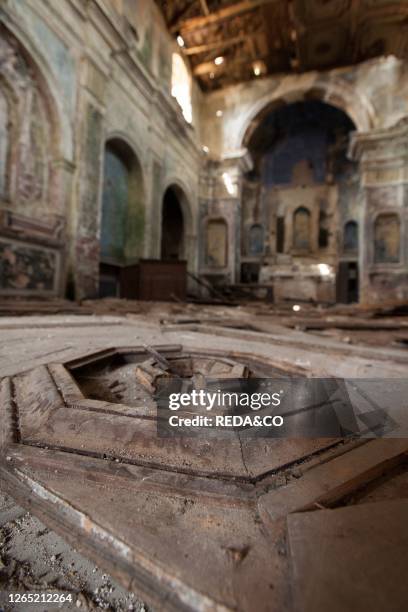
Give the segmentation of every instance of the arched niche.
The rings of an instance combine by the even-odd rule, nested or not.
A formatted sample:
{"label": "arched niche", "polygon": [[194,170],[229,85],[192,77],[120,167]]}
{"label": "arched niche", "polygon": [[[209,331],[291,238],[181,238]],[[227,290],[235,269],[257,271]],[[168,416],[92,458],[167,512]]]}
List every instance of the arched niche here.
{"label": "arched niche", "polygon": [[358,222],[354,220],[350,220],[345,223],[344,227],[343,236],[343,251],[346,255],[348,253],[353,254],[358,252],[359,243],[358,236]]}
{"label": "arched niche", "polygon": [[186,222],[184,218],[183,203],[185,209],[186,201],[186,197],[181,188],[176,185],[171,185],[166,190],[163,197],[162,208],[161,254],[161,259],[166,260],[183,260],[186,256]]}
{"label": "arched niche", "polygon": [[141,165],[130,145],[122,139],[116,137],[106,141],[104,156],[100,243],[101,262],[114,264],[126,264],[136,260],[143,255],[145,220],[144,189]]}
{"label": "arched niche", "polygon": [[248,232],[248,251],[249,255],[254,256],[258,256],[263,254],[264,250],[264,227],[260,224],[256,223],[251,225]]}
{"label": "arched niche", "polygon": [[228,266],[228,226],[226,220],[222,218],[216,218],[207,220],[205,236],[205,258],[206,266],[210,268],[224,268]]}
{"label": "arched niche", "polygon": [[304,207],[299,207],[294,211],[293,218],[293,247],[296,251],[300,251],[305,253],[309,253],[311,249],[311,245],[310,241],[311,237],[311,215],[309,210]]}
{"label": "arched niche", "polygon": [[400,259],[400,217],[395,213],[380,213],[376,218],[374,224],[374,262],[380,264],[399,263]]}
{"label": "arched niche", "polygon": [[[256,223],[257,218],[263,218],[271,255],[285,255],[299,259],[305,256],[305,265],[314,265],[308,255],[319,256],[322,263],[336,260],[340,246],[337,241],[339,219],[353,212],[360,192],[360,177],[358,164],[347,157],[350,134],[355,130],[355,125],[348,115],[334,106],[318,100],[312,99],[278,106],[267,114],[262,116],[262,120],[252,133],[248,145],[254,167],[246,174],[245,180],[259,186],[255,196],[247,202],[243,197],[241,209],[242,213],[242,230],[244,237],[247,224]],[[279,258],[280,262],[289,263],[287,258]],[[298,208],[306,209],[296,215]]]}

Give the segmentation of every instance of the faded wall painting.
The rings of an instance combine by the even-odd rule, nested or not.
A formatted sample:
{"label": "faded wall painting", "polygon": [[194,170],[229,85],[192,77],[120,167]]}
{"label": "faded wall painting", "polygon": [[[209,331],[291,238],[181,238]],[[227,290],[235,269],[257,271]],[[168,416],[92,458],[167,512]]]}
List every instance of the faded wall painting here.
{"label": "faded wall painting", "polygon": [[349,164],[346,159],[347,135],[354,127],[348,116],[332,106],[316,101],[308,101],[291,104],[278,109],[266,117],[254,134],[250,149],[262,153],[260,168],[261,180],[266,187],[274,185],[310,185],[314,183],[325,183],[329,175],[334,176],[341,175]]}
{"label": "faded wall painting", "polygon": [[228,264],[227,250],[228,246],[227,227],[225,220],[221,219],[216,219],[212,220],[209,220],[207,225],[206,242],[206,263],[209,267],[220,268],[226,267]]}
{"label": "faded wall painting", "polygon": [[56,291],[58,263],[59,256],[57,252],[44,248],[27,245],[16,241],[0,240],[0,289],[5,291],[14,292],[23,292],[27,291],[40,292],[44,291],[48,292],[52,292]]}
{"label": "faded wall painting", "polygon": [[120,261],[124,258],[127,216],[129,192],[129,172],[125,164],[114,151],[107,149],[105,155],[102,206],[101,247],[101,257]]}
{"label": "faded wall painting", "polygon": [[101,248],[101,259],[116,263],[122,263],[135,259],[142,254],[144,234],[144,192],[140,166],[136,157],[131,148],[123,141],[119,139],[111,139],[105,148],[102,205],[101,236],[100,240]]}
{"label": "faded wall painting", "polygon": [[[26,213],[28,205],[43,208],[49,204],[50,163],[52,158],[51,115],[46,96],[34,70],[23,55],[16,40],[1,26],[0,31],[0,55],[3,59],[0,65],[0,194],[6,195],[15,207],[24,208]],[[13,160],[12,168],[8,168],[7,160],[11,156]]]}
{"label": "faded wall painting", "polygon": [[374,229],[374,259],[375,263],[398,263],[400,259],[400,223],[398,215],[390,213],[380,214],[376,219]]}

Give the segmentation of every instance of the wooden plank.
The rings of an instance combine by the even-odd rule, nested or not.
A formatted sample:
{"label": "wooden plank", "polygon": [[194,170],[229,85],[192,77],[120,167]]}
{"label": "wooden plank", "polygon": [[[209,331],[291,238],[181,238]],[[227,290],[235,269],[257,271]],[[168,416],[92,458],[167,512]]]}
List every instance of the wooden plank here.
{"label": "wooden plank", "polygon": [[57,363],[53,364],[48,364],[48,370],[52,377],[63,398],[66,404],[78,402],[84,399],[84,397],[76,382],[66,368],[62,364]]}
{"label": "wooden plank", "polygon": [[367,330],[371,331],[386,330],[400,330],[408,327],[408,321],[397,318],[393,320],[375,319],[369,319],[369,320],[353,318],[354,319],[318,318],[311,317],[309,318],[291,317],[281,321],[282,325],[293,328],[301,328],[305,330],[335,329],[356,330]]}
{"label": "wooden plank", "polygon": [[206,16],[195,17],[181,22],[171,28],[171,32],[174,33],[178,31],[185,33],[196,29],[201,28],[227,20],[258,8],[267,4],[276,3],[281,0],[245,0],[245,1],[223,8]]}
{"label": "wooden plank", "polygon": [[41,366],[26,373],[17,376],[12,379],[15,391],[15,398],[18,408],[18,412],[20,428],[20,434],[22,440],[36,439],[40,440],[39,432],[47,428],[57,413],[62,420],[64,413],[65,405],[61,396],[46,366]]}
{"label": "wooden plank", "polygon": [[289,544],[293,571],[295,609],[305,612],[360,612],[365,609],[374,612],[400,612],[408,609],[408,591],[406,583],[408,560],[408,500],[394,500],[335,509],[289,515],[287,520]]}
{"label": "wooden plank", "polygon": [[225,507],[239,505],[255,509],[256,503],[255,489],[252,484],[201,477],[129,464],[119,463],[114,460],[88,457],[62,451],[46,449],[22,445],[12,444],[7,451],[13,465],[24,470],[25,464],[34,466],[39,474],[45,474],[48,470],[58,475],[62,482],[67,478],[84,480],[90,484],[125,491],[137,485],[137,489],[142,493],[160,493],[173,496],[183,500],[187,497],[194,499],[199,499]]}
{"label": "wooden plank", "polygon": [[299,439],[281,439],[253,438],[253,432],[249,431],[240,431],[240,436],[243,460],[250,477],[255,479],[261,474],[266,475],[291,466],[326,450],[330,449],[338,444],[340,440],[327,438]]}
{"label": "wooden plank", "polygon": [[[139,470],[130,473],[122,466],[117,467],[117,485],[115,476],[116,466],[100,460],[101,468],[96,467],[97,461],[56,453],[48,462],[49,452],[31,448],[31,457],[24,448],[11,453],[9,462],[0,466],[0,475],[8,490],[12,489],[19,502],[29,507],[39,518],[120,580],[126,587],[135,590],[151,604],[166,610],[216,612],[231,610],[249,612],[255,608],[261,612],[270,611],[270,583],[276,583],[282,574],[277,553],[265,537],[252,504],[238,503],[235,495],[219,497],[211,496],[211,487],[221,490],[223,483],[206,483],[201,497],[197,486],[193,498],[189,493],[190,486],[187,480],[184,497],[182,493],[183,476],[179,475],[178,492],[149,486],[150,474]],[[42,461],[37,458],[41,452],[44,456]],[[264,580],[266,567],[269,580]]]}
{"label": "wooden plank", "polygon": [[317,507],[316,504],[327,506],[336,502],[360,487],[374,480],[393,467],[408,461],[408,439],[381,439],[371,441],[356,449],[309,471],[299,481],[290,484],[278,491],[272,491],[261,497],[258,506],[261,515],[266,522],[277,520],[293,512],[309,510]]}
{"label": "wooden plank", "polygon": [[85,398],[81,400],[67,402],[67,407],[70,408],[92,412],[131,417],[132,418],[141,417],[153,419],[157,419],[157,406],[153,401],[139,406],[130,406],[123,404]]}
{"label": "wooden plank", "polygon": [[240,35],[227,39],[204,44],[191,47],[187,47],[183,48],[183,54],[190,56],[217,50],[222,50],[236,45],[246,41],[250,37],[247,35]]}
{"label": "wooden plank", "polygon": [[206,16],[210,14],[210,12],[207,4],[207,0],[200,0],[200,2],[202,9],[203,12]]}
{"label": "wooden plank", "polygon": [[[216,325],[203,324],[199,324],[167,325],[163,328],[165,332],[191,331],[204,334],[215,334],[221,337],[237,339],[244,341],[273,345],[277,347],[282,346],[289,348],[295,347],[302,349],[312,350],[320,353],[344,355],[355,357],[361,357],[372,360],[379,360],[407,365],[407,355],[401,350],[371,347],[367,346],[343,344],[337,341],[325,338],[324,340],[315,335],[306,335],[292,337],[282,334],[282,330],[266,329],[261,333],[233,328],[228,328]],[[306,370],[299,367],[298,374],[305,374]],[[280,362],[280,367],[286,369],[287,365]],[[308,375],[313,373],[309,368]],[[279,362],[275,362],[277,368]],[[293,374],[295,370],[293,365]]]}
{"label": "wooden plank", "polygon": [[[146,354],[146,348],[143,346],[138,346],[134,347],[111,347],[111,348],[94,351],[82,356],[65,362],[64,365],[72,370],[82,367],[86,365],[107,359],[117,354],[124,354],[128,353],[141,355]],[[165,345],[154,345],[152,348],[157,351],[161,352],[165,355],[179,352],[182,348],[182,345],[170,344]]]}
{"label": "wooden plank", "polygon": [[[49,369],[41,367],[14,379],[21,429],[21,438],[24,443],[75,452],[93,457],[109,457],[127,463],[171,470],[189,474],[234,478],[253,483],[263,475],[277,470],[333,445],[334,441],[325,439],[296,441],[256,438],[246,434],[230,431],[227,438],[219,434],[212,436],[162,438],[158,437],[157,406],[151,399],[140,405],[130,405],[84,398],[73,379],[61,364],[52,364]],[[245,374],[245,367],[226,359],[214,363],[228,369],[227,375]]]}
{"label": "wooden plank", "polygon": [[118,405],[110,404],[110,410],[100,410],[101,406],[89,403],[89,400],[82,400],[79,405],[73,401],[68,408],[65,404],[46,367],[42,366],[14,379],[20,421],[21,439],[24,443],[67,450],[98,457],[110,457],[136,464],[156,467],[201,475],[216,475],[228,477],[246,478],[246,470],[242,460],[238,435],[232,433],[228,446],[223,439],[208,440],[204,437],[188,438],[158,438],[156,420],[142,418],[137,413],[137,408],[128,410],[115,409]]}

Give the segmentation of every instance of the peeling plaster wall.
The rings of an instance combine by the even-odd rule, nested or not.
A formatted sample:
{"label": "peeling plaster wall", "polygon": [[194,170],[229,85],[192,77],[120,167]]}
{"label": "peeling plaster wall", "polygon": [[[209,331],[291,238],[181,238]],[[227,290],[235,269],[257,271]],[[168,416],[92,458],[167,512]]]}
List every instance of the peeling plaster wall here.
{"label": "peeling plaster wall", "polygon": [[[349,132],[354,130],[354,125],[343,112],[319,101],[307,101],[281,107],[267,116],[254,133],[249,145],[255,168],[244,180],[242,199],[242,225],[241,276],[245,281],[246,270],[251,269],[253,278],[273,283],[275,299],[312,299],[333,302],[337,299],[334,275],[321,276],[318,265],[325,264],[335,270],[342,255],[343,227],[347,220],[359,220],[355,204],[358,196],[360,180],[357,163],[346,160]],[[309,218],[303,239],[305,246],[300,245],[295,220],[302,209]],[[256,253],[250,251],[251,233],[258,225],[263,233],[260,239],[260,247]],[[355,252],[353,262],[358,257]]]}
{"label": "peeling plaster wall", "polygon": [[[197,133],[200,119],[198,109],[201,94],[193,83],[193,126],[186,124],[178,104],[171,94],[171,59],[176,47],[153,0],[115,2],[104,0],[93,0],[85,4],[79,0],[62,0],[58,2],[39,2],[35,0],[6,0],[0,11],[0,19],[12,36],[16,37],[33,66],[54,110],[55,119],[49,129],[56,151],[49,164],[56,177],[48,201],[50,209],[61,216],[58,237],[51,224],[47,236],[40,239],[44,247],[54,246],[56,250],[54,280],[46,285],[46,292],[63,294],[68,286],[71,295],[79,297],[95,297],[98,291],[103,164],[105,144],[109,138],[122,139],[132,150],[140,165],[143,189],[144,228],[137,228],[139,245],[134,245],[130,236],[128,253],[131,259],[137,252],[146,257],[158,256],[160,247],[162,197],[169,184],[177,184],[183,191],[186,228],[191,270],[196,266],[196,220],[198,216],[198,181],[201,153]],[[42,215],[36,203],[29,212],[25,207],[25,231],[19,236],[29,243],[38,242],[37,229],[28,227],[31,219]],[[14,213],[20,210],[23,203],[20,197],[0,204]],[[29,282],[26,289],[32,293],[44,292],[40,282],[35,289]],[[2,228],[0,234],[13,234],[13,228]],[[38,155],[32,158],[38,163]]]}
{"label": "peeling plaster wall", "polygon": [[[28,98],[0,91],[0,159],[7,168],[0,176],[0,257],[3,293],[63,295],[69,287],[70,294],[80,298],[97,296],[99,272],[103,165],[106,141],[113,138],[122,140],[132,151],[140,167],[139,213],[131,247],[125,250],[125,258],[160,257],[162,202],[167,187],[176,186],[181,194],[185,232],[185,251],[191,271],[198,271],[217,282],[237,282],[243,254],[248,247],[248,228],[254,219],[262,228],[269,219],[257,203],[264,195],[242,180],[251,167],[251,159],[245,148],[262,114],[286,103],[312,98],[328,102],[348,113],[359,131],[350,152],[360,165],[358,174],[350,172],[339,179],[340,226],[350,219],[360,220],[362,247],[359,259],[363,301],[381,300],[385,290],[389,297],[408,297],[408,249],[407,235],[408,159],[404,121],[408,114],[408,65],[392,57],[371,60],[359,66],[318,73],[263,78],[205,95],[192,82],[193,126],[187,124],[175,99],[171,95],[171,54],[178,50],[153,0],[61,0],[57,2],[32,0],[4,0],[0,9],[0,21],[8,32],[3,41],[12,41],[28,69],[26,74]],[[379,264],[373,260],[374,229],[371,217],[388,210],[400,216],[400,262]],[[227,221],[227,261],[223,269],[212,269],[205,260],[205,223],[218,218]],[[19,135],[7,131],[6,112]],[[15,89],[20,79],[10,75],[8,79]],[[23,100],[33,113],[21,112]],[[204,154],[200,145],[209,146],[209,154]],[[39,268],[34,265],[35,258],[44,264]],[[22,144],[12,150],[10,142]],[[266,235],[265,249],[272,240]],[[20,166],[20,190],[17,178]],[[341,243],[340,228],[336,240]]]}
{"label": "peeling plaster wall", "polygon": [[[338,107],[351,117],[359,132],[366,132],[372,129],[392,126],[408,114],[408,64],[391,56],[386,58],[373,59],[358,66],[333,70],[325,72],[313,72],[300,75],[274,76],[233,86],[207,95],[201,110],[202,118],[202,141],[209,147],[211,155],[222,158],[237,153],[245,144],[245,136],[251,129],[251,124],[264,109],[275,104],[290,103],[313,97]],[[217,110],[222,111],[222,117],[216,117]]]}
{"label": "peeling plaster wall", "polygon": [[[269,201],[269,208],[279,206],[285,191],[271,193],[256,181],[247,181],[244,176],[254,163],[247,148],[252,135],[266,115],[282,106],[305,100],[318,99],[342,110],[352,119],[356,127],[356,145],[350,148],[349,153],[354,161],[337,176],[336,194],[325,199],[335,200],[336,217],[331,248],[332,257],[326,260],[331,263],[357,259],[357,253],[345,253],[342,248],[344,227],[349,219],[359,222],[360,249],[358,263],[361,282],[360,301],[375,302],[384,299],[405,299],[408,295],[407,270],[408,264],[408,246],[407,223],[408,165],[407,146],[403,141],[408,113],[408,63],[390,56],[371,60],[357,66],[316,73],[269,77],[230,87],[207,95],[201,110],[201,141],[209,148],[208,163],[202,177],[202,207],[201,218],[205,218],[206,205],[216,215],[221,215],[222,196],[217,194],[224,189],[223,173],[227,172],[233,178],[236,189],[236,205],[233,213],[229,212],[234,228],[241,222],[242,234],[234,240],[235,258],[230,258],[225,277],[237,278],[242,261],[251,267],[253,259],[248,252],[248,233],[253,223],[260,223],[266,233],[262,257],[271,253],[275,236],[267,236],[271,221],[263,206]],[[380,265],[374,261],[374,233],[372,216],[385,210],[397,213],[400,219],[401,244],[399,261]],[[314,298],[335,300],[334,284],[329,292]],[[296,191],[287,195],[292,204],[296,201]],[[305,287],[305,298],[311,297],[310,288]],[[299,206],[305,197],[299,193]]]}

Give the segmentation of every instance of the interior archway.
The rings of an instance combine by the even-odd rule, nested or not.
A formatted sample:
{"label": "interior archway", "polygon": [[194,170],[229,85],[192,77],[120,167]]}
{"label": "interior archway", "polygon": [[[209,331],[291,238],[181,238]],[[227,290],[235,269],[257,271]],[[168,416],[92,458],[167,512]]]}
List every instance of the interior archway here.
{"label": "interior archway", "polygon": [[312,87],[300,88],[298,83],[294,82],[292,86],[288,85],[283,96],[280,91],[272,91],[257,101],[250,110],[236,136],[237,140],[235,146],[237,150],[243,148],[250,148],[250,144],[254,134],[267,117],[276,112],[283,107],[310,102],[316,102],[330,106],[350,118],[355,130],[362,132],[370,131],[375,124],[375,109],[368,99],[359,97],[345,82],[340,85],[333,83],[318,83]]}
{"label": "interior archway", "polygon": [[100,229],[100,296],[116,296],[123,295],[122,287],[123,269],[137,262],[138,258],[143,255],[144,233],[144,192],[141,166],[132,148],[123,140],[119,138],[112,138],[106,142],[104,158],[101,222]]}
{"label": "interior archway", "polygon": [[163,199],[162,210],[161,254],[161,260],[181,260],[185,258],[185,222],[183,210],[183,199],[185,197],[181,189],[174,185],[166,189]]}
{"label": "interior archway", "polygon": [[277,300],[336,301],[336,278],[342,247],[337,227],[342,227],[347,219],[358,216],[360,181],[358,165],[347,157],[350,133],[356,129],[354,123],[344,112],[329,104],[313,99],[280,106],[269,112],[263,112],[247,143],[253,162],[253,168],[244,178],[241,228],[244,246],[250,240],[245,234],[253,224],[261,224],[264,229],[265,242],[258,255],[244,249],[241,258],[242,263],[258,266],[260,278],[273,281]]}

